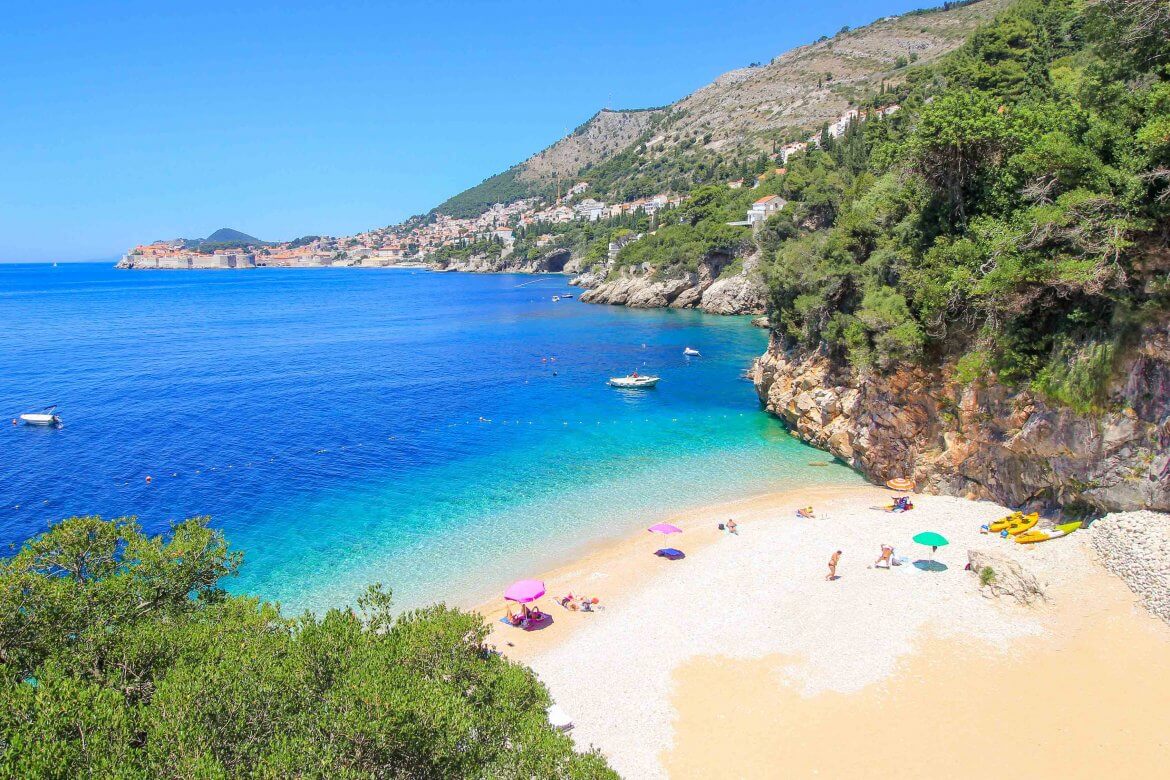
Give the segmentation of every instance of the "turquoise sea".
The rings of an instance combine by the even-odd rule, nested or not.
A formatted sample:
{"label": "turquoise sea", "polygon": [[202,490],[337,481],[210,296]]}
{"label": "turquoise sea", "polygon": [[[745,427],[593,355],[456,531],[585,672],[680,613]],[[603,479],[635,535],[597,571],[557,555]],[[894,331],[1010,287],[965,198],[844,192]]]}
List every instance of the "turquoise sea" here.
{"label": "turquoise sea", "polygon": [[[626,535],[664,513],[760,492],[815,483],[856,483],[860,479],[842,465],[814,466],[828,457],[799,443],[761,409],[744,371],[765,347],[766,335],[743,318],[721,318],[690,311],[639,311],[550,299],[572,289],[561,276],[437,274],[415,270],[273,269],[239,272],[131,272],[86,265],[0,265],[0,414],[8,418],[56,402],[65,424],[58,430],[3,425],[0,441],[0,544],[16,545],[70,514],[134,515],[152,533],[187,515],[209,515],[247,559],[230,589],[278,600],[294,612],[348,603],[372,580],[389,584],[400,607],[487,594],[514,579],[538,572],[598,540]],[[604,380],[634,369],[663,376],[655,391],[614,391]],[[701,350],[702,358],[684,358],[686,345]]]}

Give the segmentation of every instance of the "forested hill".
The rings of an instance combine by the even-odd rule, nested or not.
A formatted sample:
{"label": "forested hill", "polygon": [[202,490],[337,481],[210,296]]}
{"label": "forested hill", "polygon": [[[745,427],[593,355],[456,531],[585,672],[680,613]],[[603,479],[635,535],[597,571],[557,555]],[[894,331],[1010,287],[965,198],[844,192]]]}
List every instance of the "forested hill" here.
{"label": "forested hill", "polygon": [[434,211],[456,217],[472,217],[494,204],[530,196],[555,194],[558,187],[584,180],[593,184],[592,193],[609,200],[626,200],[663,191],[685,192],[700,185],[732,179],[744,168],[786,141],[801,140],[823,124],[834,120],[851,107],[904,80],[912,65],[928,63],[958,47],[975,27],[1004,7],[1010,0],[980,0],[888,17],[856,30],[843,29],[836,35],[786,52],[769,62],[734,70],[668,107],[629,111],[602,110],[568,136],[525,161],[441,203]]}
{"label": "forested hill", "polygon": [[[1011,505],[1046,504],[1170,511],[1170,35],[1170,4],[1148,0],[1020,0],[979,30],[954,55],[918,72],[898,91],[902,110],[884,121],[859,123],[841,138],[796,158],[773,186],[789,203],[758,232],[774,339],[755,376],[762,399],[803,438],[831,451],[878,480],[910,473],[930,490],[991,498]],[[819,389],[798,402],[793,387]]]}

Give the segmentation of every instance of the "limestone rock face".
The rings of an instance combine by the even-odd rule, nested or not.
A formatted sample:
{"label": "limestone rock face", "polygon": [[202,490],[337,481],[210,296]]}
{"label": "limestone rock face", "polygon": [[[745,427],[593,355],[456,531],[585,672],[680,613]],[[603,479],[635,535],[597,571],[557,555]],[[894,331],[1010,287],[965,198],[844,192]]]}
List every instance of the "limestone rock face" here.
{"label": "limestone rock face", "polygon": [[572,260],[570,252],[564,249],[556,249],[534,259],[520,258],[516,257],[509,252],[505,252],[499,256],[473,255],[465,259],[452,260],[434,265],[439,269],[475,273],[553,273],[572,272],[566,269]]}
{"label": "limestone rock face", "polygon": [[861,372],[834,361],[821,352],[786,350],[774,335],[768,350],[750,371],[762,403],[804,441],[830,452],[879,483],[894,477],[912,477],[925,492],[991,499],[1010,506],[1048,507],[1080,500],[1105,511],[1143,509],[1170,510],[1170,327],[1163,323],[1147,327],[1137,347],[1120,361],[1105,413],[1086,415],[1052,404],[1030,391],[1009,389],[990,378],[968,387],[953,381],[949,365],[933,371],[916,366],[899,366],[887,371]]}
{"label": "limestone rock face", "polygon": [[743,270],[738,273],[720,276],[732,258],[722,255],[714,255],[702,260],[695,272],[661,271],[648,267],[624,267],[617,278],[609,278],[609,266],[605,264],[579,274],[570,283],[588,289],[579,297],[582,302],[624,305],[639,308],[699,308],[712,314],[762,314],[766,305],[766,291],[758,271],[758,257],[754,255],[745,259]]}
{"label": "limestone rock face", "polygon": [[1017,562],[1001,554],[986,551],[968,550],[968,560],[972,571],[976,577],[980,577],[985,568],[992,570],[985,585],[981,582],[980,588],[986,598],[996,598],[1003,596],[1011,597],[1021,604],[1027,605],[1046,598],[1043,588],[1035,576],[1026,570]]}

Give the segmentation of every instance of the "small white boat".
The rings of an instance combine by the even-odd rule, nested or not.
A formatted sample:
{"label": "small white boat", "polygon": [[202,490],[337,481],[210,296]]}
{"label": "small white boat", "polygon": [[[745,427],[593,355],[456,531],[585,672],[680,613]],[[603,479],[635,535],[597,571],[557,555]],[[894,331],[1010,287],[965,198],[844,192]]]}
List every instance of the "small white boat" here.
{"label": "small white boat", "polygon": [[562,298],[566,299],[570,299],[574,298],[574,294],[570,293],[566,293],[559,296]]}
{"label": "small white boat", "polygon": [[560,296],[555,296],[555,294],[552,298],[553,303],[554,302],[558,302],[560,300]]}
{"label": "small white boat", "polygon": [[42,412],[21,414],[18,418],[27,425],[48,426],[59,425],[61,422],[60,418],[55,412],[56,406],[54,405],[45,408]]}
{"label": "small white boat", "polygon": [[655,387],[660,380],[660,377],[654,376],[644,376],[632,374],[625,377],[618,377],[612,378],[606,383],[612,387],[630,389],[646,389]]}
{"label": "small white boat", "polygon": [[696,349],[694,349],[688,346],[684,350],[683,354],[686,356],[701,356],[700,352]]}

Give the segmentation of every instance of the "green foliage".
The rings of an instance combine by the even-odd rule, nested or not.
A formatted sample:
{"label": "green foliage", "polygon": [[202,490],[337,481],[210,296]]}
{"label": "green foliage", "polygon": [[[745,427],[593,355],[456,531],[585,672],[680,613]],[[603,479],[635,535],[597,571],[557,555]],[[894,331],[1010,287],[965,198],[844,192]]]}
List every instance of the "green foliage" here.
{"label": "green foliage", "polygon": [[508,203],[527,197],[547,194],[547,188],[523,181],[518,177],[519,167],[514,167],[488,178],[479,184],[456,195],[434,208],[432,212],[459,218],[470,218],[480,215],[494,203]]}
{"label": "green foliage", "polygon": [[1075,345],[1063,339],[1056,346],[1048,363],[1037,375],[1032,386],[1050,399],[1082,412],[1100,410],[1105,400],[1104,394],[1107,384],[1113,373],[1114,362],[1117,355],[1116,345],[1109,341],[1089,341],[1081,345]]}
{"label": "green foliage", "polygon": [[92,777],[157,778],[221,777],[392,778],[616,777],[597,754],[576,754],[568,738],[548,727],[544,712],[549,695],[530,671],[483,648],[488,631],[481,616],[437,606],[393,617],[388,592],[374,585],[359,602],[362,611],[332,610],[321,617],[284,618],[275,605],[225,594],[217,580],[236,571],[241,560],[201,518],[183,522],[167,538],[143,536],[133,521],[80,517],[63,521],[0,565],[0,776],[25,778]]}
{"label": "green foliage", "polygon": [[[772,320],[791,343],[828,350],[862,367],[880,368],[899,361],[956,359],[955,377],[966,384],[991,375],[1008,384],[1029,385],[1052,400],[1082,410],[1100,408],[1127,329],[1136,319],[1166,315],[1170,305],[1159,264],[1146,258],[1165,250],[1170,222],[1170,42],[1148,32],[1160,12],[1137,0],[1109,0],[1087,7],[1069,0],[1021,0],[974,34],[957,52],[932,66],[911,69],[895,94],[904,109],[886,120],[858,123],[824,149],[793,158],[780,189],[791,205],[759,232]],[[1127,50],[1126,41],[1141,42],[1138,50]]]}
{"label": "green foliage", "polygon": [[979,573],[980,584],[985,587],[994,583],[996,579],[996,572],[989,566],[984,566]]}

